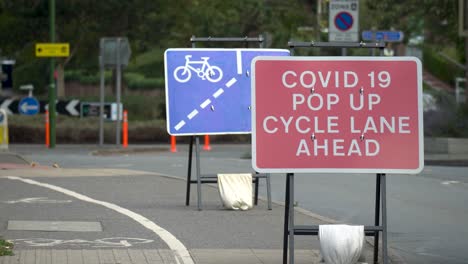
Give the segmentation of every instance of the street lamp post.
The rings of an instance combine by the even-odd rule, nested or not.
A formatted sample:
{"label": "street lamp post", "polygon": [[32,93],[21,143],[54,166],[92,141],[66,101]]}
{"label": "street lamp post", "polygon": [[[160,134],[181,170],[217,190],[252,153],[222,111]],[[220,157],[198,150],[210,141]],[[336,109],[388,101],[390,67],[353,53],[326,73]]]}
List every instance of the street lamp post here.
{"label": "street lamp post", "polygon": [[[50,136],[50,143],[49,148],[55,148],[56,138],[56,103],[55,82],[54,78],[55,62],[55,58],[51,56],[50,61],[50,68],[49,91],[49,114]],[[49,0],[49,7],[50,29],[50,42],[53,43],[55,42],[55,0]]]}

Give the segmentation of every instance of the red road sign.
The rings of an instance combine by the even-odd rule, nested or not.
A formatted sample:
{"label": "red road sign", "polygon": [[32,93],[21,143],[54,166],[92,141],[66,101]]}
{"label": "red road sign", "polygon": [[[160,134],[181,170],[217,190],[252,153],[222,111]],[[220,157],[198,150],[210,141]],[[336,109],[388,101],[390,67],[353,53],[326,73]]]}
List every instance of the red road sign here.
{"label": "red road sign", "polygon": [[421,63],[417,58],[409,57],[257,57],[252,63],[252,163],[255,170],[261,172],[308,172],[419,173],[423,167],[423,148],[422,79]]}

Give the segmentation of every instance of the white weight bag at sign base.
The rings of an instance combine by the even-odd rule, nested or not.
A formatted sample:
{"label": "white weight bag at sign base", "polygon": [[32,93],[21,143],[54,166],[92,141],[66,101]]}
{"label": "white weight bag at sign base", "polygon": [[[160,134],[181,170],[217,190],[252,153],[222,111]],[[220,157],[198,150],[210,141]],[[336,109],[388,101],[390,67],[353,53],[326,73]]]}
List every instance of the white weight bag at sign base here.
{"label": "white weight bag at sign base", "polygon": [[238,210],[246,210],[251,209],[253,205],[252,200],[252,174],[218,174],[218,188],[222,202],[225,208],[229,209]]}
{"label": "white weight bag at sign base", "polygon": [[353,264],[357,262],[361,254],[364,244],[364,226],[336,225],[319,225],[319,237],[321,250],[321,254],[325,262],[329,264]]}

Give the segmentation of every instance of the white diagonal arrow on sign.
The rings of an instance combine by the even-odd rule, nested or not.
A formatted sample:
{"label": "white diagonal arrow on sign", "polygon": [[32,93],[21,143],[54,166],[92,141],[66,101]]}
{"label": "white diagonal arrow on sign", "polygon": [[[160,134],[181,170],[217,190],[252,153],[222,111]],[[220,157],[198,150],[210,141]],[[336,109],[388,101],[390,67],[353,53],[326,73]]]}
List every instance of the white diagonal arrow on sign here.
{"label": "white diagonal arrow on sign", "polygon": [[70,115],[74,116],[78,116],[80,114],[75,108],[76,105],[79,104],[80,101],[75,99],[76,100],[72,100],[67,104],[66,109],[70,114]]}
{"label": "white diagonal arrow on sign", "polygon": [[5,110],[9,115],[13,114],[11,110],[9,108],[10,105],[13,101],[13,99],[5,99],[0,106],[0,108]]}

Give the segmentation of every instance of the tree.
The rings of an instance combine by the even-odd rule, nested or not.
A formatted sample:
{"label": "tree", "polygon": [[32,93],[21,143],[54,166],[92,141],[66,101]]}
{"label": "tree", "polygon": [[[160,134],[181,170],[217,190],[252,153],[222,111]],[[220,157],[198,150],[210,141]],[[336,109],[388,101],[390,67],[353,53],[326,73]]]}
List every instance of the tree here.
{"label": "tree", "polygon": [[370,29],[387,30],[393,29],[403,31],[406,37],[405,42],[411,37],[417,35],[425,35],[425,41],[434,45],[447,45],[447,43],[454,44],[459,40],[457,31],[458,15],[457,9],[458,2],[451,0],[426,0],[422,1],[416,0],[378,0],[380,1],[365,0],[363,3],[363,9],[361,13],[363,17],[361,24],[362,28]]}
{"label": "tree", "polygon": [[[190,36],[245,37],[243,36],[256,37],[261,34],[268,37],[269,47],[286,48],[289,40],[298,37],[298,27],[316,25],[314,13],[316,0],[243,0],[231,1],[209,0],[129,0],[125,1],[117,0],[96,1],[92,0],[56,0],[56,41],[70,43],[71,50],[70,57],[57,60],[59,79],[63,79],[63,69],[79,69],[94,73],[98,71],[99,38],[104,37],[128,36],[132,49],[132,57],[136,57],[139,53],[150,51],[156,48],[162,50],[173,47],[190,47]],[[33,48],[36,42],[49,42],[49,15],[47,0],[0,0],[0,40],[2,44],[3,54],[8,54],[17,60],[18,72],[24,78],[34,71],[38,73],[32,78],[42,87],[46,87],[48,80],[47,67],[43,63],[47,60],[35,58]],[[217,47],[230,47],[225,43],[216,43]],[[239,43],[230,45],[239,48]],[[154,74],[162,74],[158,70]]]}

